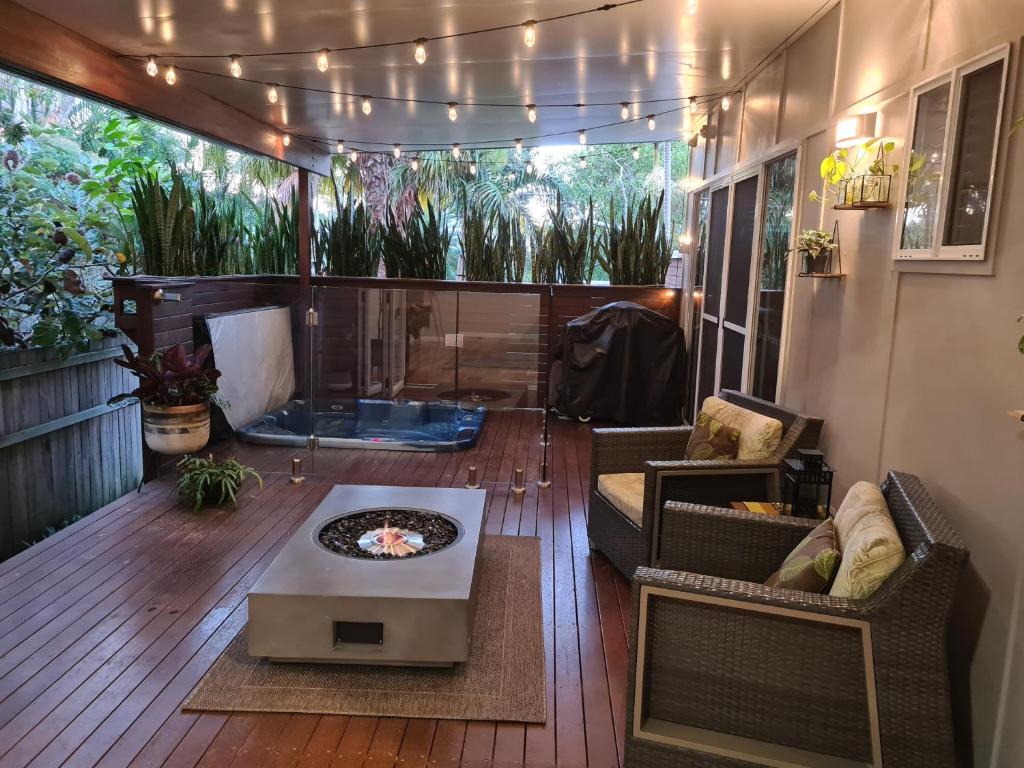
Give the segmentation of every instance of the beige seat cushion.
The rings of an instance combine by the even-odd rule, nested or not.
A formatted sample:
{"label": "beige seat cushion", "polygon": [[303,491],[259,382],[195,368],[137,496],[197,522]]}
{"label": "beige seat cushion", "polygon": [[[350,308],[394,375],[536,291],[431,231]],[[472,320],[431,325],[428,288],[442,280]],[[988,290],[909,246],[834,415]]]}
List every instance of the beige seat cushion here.
{"label": "beige seat cushion", "polygon": [[904,547],[881,492],[874,484],[862,481],[851,487],[835,516],[835,528],[842,559],[830,592],[832,596],[862,599],[871,595],[907,559]]}
{"label": "beige seat cushion", "polygon": [[642,527],[644,496],[644,473],[619,473],[598,475],[598,492],[638,527]]}
{"label": "beige seat cushion", "polygon": [[779,446],[783,431],[782,422],[712,396],[705,399],[701,409],[710,416],[729,427],[738,430],[740,434],[736,459],[742,460],[759,460],[769,458]]}

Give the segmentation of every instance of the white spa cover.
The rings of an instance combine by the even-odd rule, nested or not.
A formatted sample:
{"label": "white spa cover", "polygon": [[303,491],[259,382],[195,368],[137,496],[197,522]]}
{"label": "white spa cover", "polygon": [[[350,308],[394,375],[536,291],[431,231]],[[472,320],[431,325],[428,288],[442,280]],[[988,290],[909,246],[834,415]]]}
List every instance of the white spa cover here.
{"label": "white spa cover", "polygon": [[219,380],[220,394],[231,404],[223,410],[232,429],[238,430],[250,424],[268,412],[278,409],[292,398],[295,386],[290,308],[270,307],[207,318],[215,363],[222,374]]}

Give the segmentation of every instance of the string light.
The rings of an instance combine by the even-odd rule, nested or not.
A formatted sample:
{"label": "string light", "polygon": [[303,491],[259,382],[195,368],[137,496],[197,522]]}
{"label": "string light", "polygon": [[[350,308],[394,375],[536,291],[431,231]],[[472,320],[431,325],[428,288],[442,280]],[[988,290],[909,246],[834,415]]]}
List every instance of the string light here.
{"label": "string light", "polygon": [[275,84],[268,84],[266,96],[268,101],[272,104],[276,104],[278,101],[278,93],[277,88]]}
{"label": "string light", "polygon": [[587,139],[585,130],[578,130],[578,138],[579,144],[584,145],[587,143]]}
{"label": "string light", "polygon": [[534,20],[529,20],[522,24],[524,42],[527,47],[533,47],[536,42],[536,26],[537,22]]}
{"label": "string light", "polygon": [[692,237],[689,232],[685,232],[680,235],[679,241],[681,246],[686,247],[690,246],[692,243]]}
{"label": "string light", "polygon": [[696,131],[694,131],[689,138],[688,145],[692,148],[696,148],[699,138],[699,133]]}
{"label": "string light", "polygon": [[327,48],[323,48],[317,53],[316,64],[318,70],[323,73],[327,72],[329,65],[329,51]]}
{"label": "string light", "polygon": [[173,65],[168,65],[165,75],[165,80],[168,85],[174,85],[176,82],[176,73],[175,69]]}
{"label": "string light", "polygon": [[371,97],[367,95],[363,95],[361,98],[361,108],[364,115],[370,115],[372,111],[372,101]]}
{"label": "string light", "polygon": [[456,143],[452,144],[451,152],[454,158],[459,159],[461,155],[461,149],[460,144]]}
{"label": "string light", "polygon": [[419,166],[419,161],[418,157],[414,157],[411,162],[411,167],[414,172],[418,172]]}
{"label": "string light", "polygon": [[337,154],[343,154],[345,149],[345,145],[343,140],[338,140],[336,147]]}
{"label": "string light", "polygon": [[535,104],[527,104],[527,116],[530,123],[535,123],[537,119],[537,108]]}
{"label": "string light", "polygon": [[724,113],[725,112],[729,111],[731,104],[731,98],[727,95],[721,99],[721,107]]}
{"label": "string light", "polygon": [[587,166],[587,159],[585,155],[581,157],[579,163],[580,168],[586,168]]}
{"label": "string light", "polygon": [[154,77],[158,74],[158,67],[155,56],[151,55],[147,57],[146,71],[149,76]]}
{"label": "string light", "polygon": [[350,162],[357,162],[359,153],[358,154],[358,150],[354,149],[350,150],[349,157]]}
{"label": "string light", "polygon": [[647,116],[647,124],[650,131],[654,131],[656,127],[656,122],[654,113]]}
{"label": "string light", "polygon": [[285,147],[286,147],[290,146],[291,142],[291,138],[289,134],[284,134],[282,138],[282,142]]}
{"label": "string light", "polygon": [[628,102],[623,102],[620,106],[620,115],[622,120],[628,120],[630,113],[629,106]]}
{"label": "string light", "polygon": [[522,139],[517,138],[515,141],[515,152],[517,157],[521,156],[523,149],[523,143]]}
{"label": "string light", "polygon": [[240,78],[242,74],[242,70],[240,62],[240,58],[237,54],[230,57],[229,72],[235,78]]}
{"label": "string light", "polygon": [[448,117],[450,121],[455,122],[458,116],[457,107],[457,102],[449,102],[447,106],[448,106]]}
{"label": "string light", "polygon": [[414,58],[417,63],[423,65],[427,59],[427,52],[426,48],[427,38],[418,38],[415,42],[414,47]]}
{"label": "string light", "polygon": [[532,160],[528,160],[525,167],[526,174],[532,174],[534,169],[534,164],[533,166]]}
{"label": "string light", "polygon": [[469,169],[470,173],[473,177],[477,175],[477,165],[475,161],[471,161]]}
{"label": "string light", "polygon": [[400,144],[396,143],[393,148],[393,153],[395,158],[399,158],[402,153],[401,149]]}
{"label": "string light", "polygon": [[696,14],[698,9],[698,0],[686,0],[685,6],[685,10],[688,15],[692,16]]}
{"label": "string light", "polygon": [[638,160],[640,156],[640,150],[638,146],[634,146],[632,149],[632,155],[634,160]]}

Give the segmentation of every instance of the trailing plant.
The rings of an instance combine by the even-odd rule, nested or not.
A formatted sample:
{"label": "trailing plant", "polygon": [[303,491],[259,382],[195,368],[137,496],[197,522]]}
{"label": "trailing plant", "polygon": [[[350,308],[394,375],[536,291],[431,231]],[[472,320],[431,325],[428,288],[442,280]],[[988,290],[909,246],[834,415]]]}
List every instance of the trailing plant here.
{"label": "trailing plant", "polygon": [[842,182],[860,174],[883,175],[896,175],[899,171],[899,165],[888,163],[888,155],[895,147],[893,140],[878,138],[871,138],[851,148],[842,147],[835,149],[820,162],[819,171],[822,182],[822,192],[812,191],[808,198],[823,205],[833,204],[837,201],[839,187]]}
{"label": "trailing plant", "polygon": [[248,476],[254,478],[262,490],[263,484],[261,476],[251,467],[245,466],[233,458],[217,461],[211,453],[208,457],[185,456],[176,464],[182,473],[176,485],[180,495],[186,499],[194,511],[198,511],[205,505],[221,506],[229,502],[233,504],[237,504],[237,495],[243,483]]}
{"label": "trailing plant", "polygon": [[393,211],[389,207],[386,224],[381,234],[381,253],[388,277],[444,280],[446,276],[447,256],[451,241],[451,235],[447,227],[435,213],[433,206],[428,201],[426,206],[417,203],[417,210],[403,225],[399,223]]}
{"label": "trailing plant", "polygon": [[127,345],[122,346],[125,360],[115,360],[115,363],[128,370],[139,379],[139,385],[131,392],[120,394],[110,399],[109,403],[135,398],[147,405],[162,407],[194,405],[210,402],[226,405],[218,395],[217,380],[221,374],[217,369],[203,367],[211,351],[210,345],[204,345],[191,354],[186,353],[184,345],[178,344],[164,350],[158,351],[147,358],[135,355]]}
{"label": "trailing plant", "polygon": [[635,207],[631,202],[621,216],[616,216],[615,199],[610,200],[606,235],[600,241],[596,258],[608,275],[612,285],[663,285],[671,258],[671,250],[662,225],[662,208],[665,195],[662,191],[656,204],[652,204],[652,197],[646,197]]}
{"label": "trailing plant", "polygon": [[801,251],[806,251],[814,257],[819,256],[833,249],[834,245],[832,241],[833,237],[833,233],[828,231],[809,229],[799,232],[796,242],[796,250]]}
{"label": "trailing plant", "polygon": [[362,202],[354,203],[350,193],[333,218],[321,220],[314,233],[313,248],[318,273],[325,275],[375,277],[378,272],[380,241],[379,234]]}

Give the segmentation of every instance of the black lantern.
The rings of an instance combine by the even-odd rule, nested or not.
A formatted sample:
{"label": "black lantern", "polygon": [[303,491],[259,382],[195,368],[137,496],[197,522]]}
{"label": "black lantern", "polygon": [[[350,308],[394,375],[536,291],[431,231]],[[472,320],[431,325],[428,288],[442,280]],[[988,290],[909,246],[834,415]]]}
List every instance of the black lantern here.
{"label": "black lantern", "polygon": [[825,461],[822,452],[815,450],[799,449],[797,458],[785,459],[786,468],[784,478],[783,503],[788,506],[791,514],[798,517],[823,518],[827,517],[830,507],[833,470]]}

